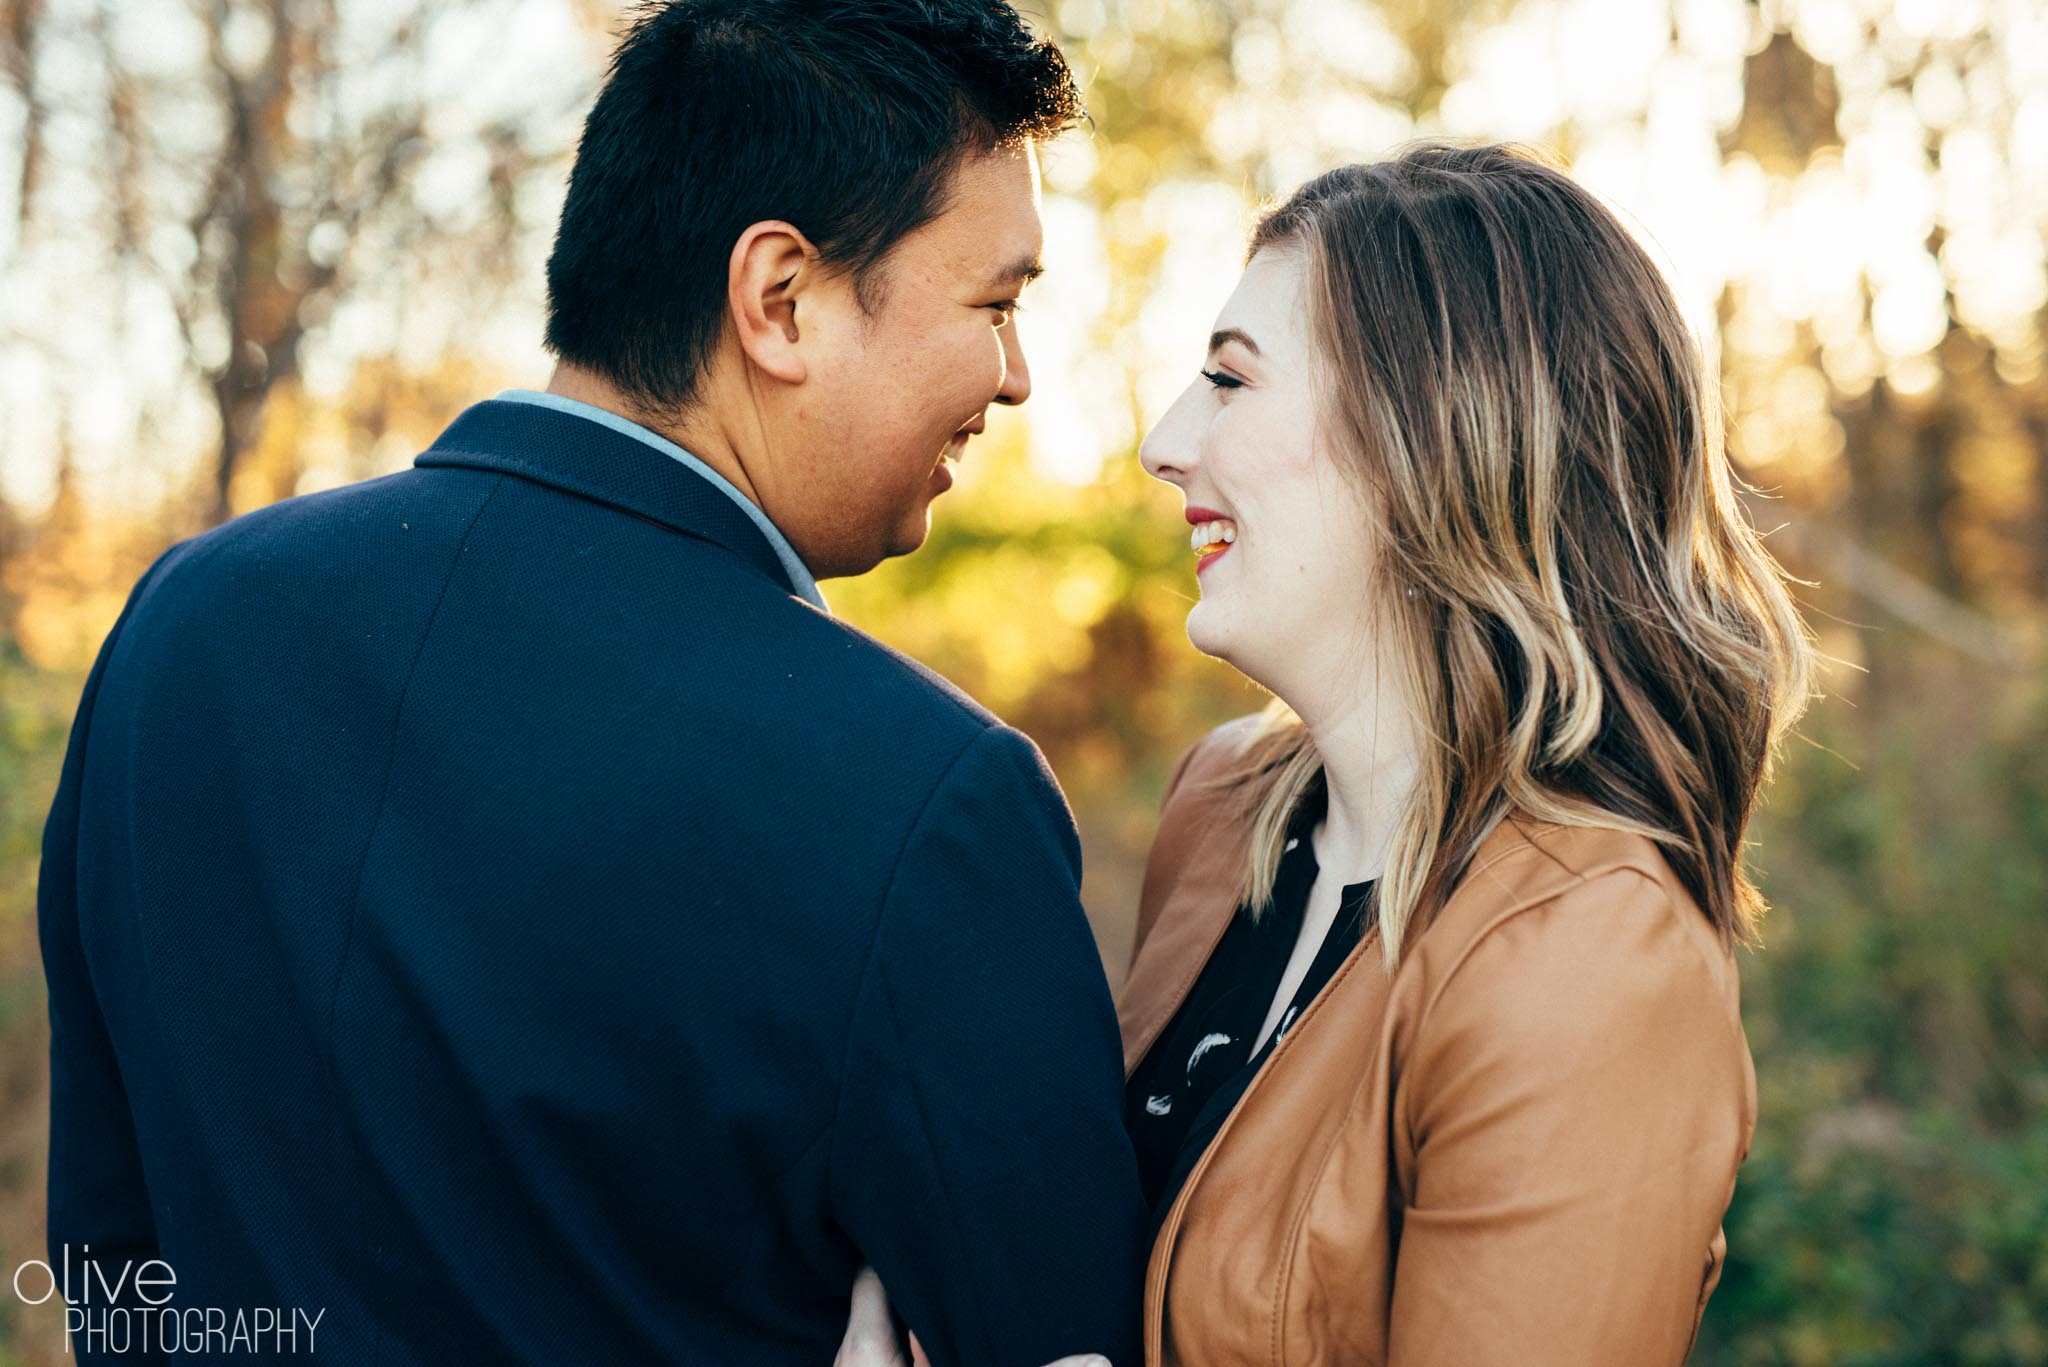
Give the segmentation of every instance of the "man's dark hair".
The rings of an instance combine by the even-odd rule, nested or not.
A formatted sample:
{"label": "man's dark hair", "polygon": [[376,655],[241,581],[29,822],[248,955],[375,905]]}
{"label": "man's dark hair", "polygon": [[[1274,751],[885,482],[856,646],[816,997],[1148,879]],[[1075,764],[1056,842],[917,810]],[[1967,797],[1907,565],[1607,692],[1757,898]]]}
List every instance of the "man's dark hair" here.
{"label": "man's dark hair", "polygon": [[942,213],[951,172],[971,155],[1055,134],[1082,117],[1079,98],[1063,55],[1050,40],[1035,37],[1005,0],[665,0],[640,9],[615,53],[607,80],[586,122],[547,272],[549,304],[546,346],[558,358],[592,370],[654,412],[673,412],[687,406],[724,324],[729,257],[738,235],[753,222],[778,218],[799,227],[829,264],[849,272],[862,308],[879,305],[877,267],[898,240]]}

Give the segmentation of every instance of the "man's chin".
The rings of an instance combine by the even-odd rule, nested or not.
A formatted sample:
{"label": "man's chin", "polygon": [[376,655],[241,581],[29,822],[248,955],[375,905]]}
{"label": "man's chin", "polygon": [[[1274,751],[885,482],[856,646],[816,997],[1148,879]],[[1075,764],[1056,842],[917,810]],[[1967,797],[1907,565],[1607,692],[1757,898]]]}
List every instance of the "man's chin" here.
{"label": "man's chin", "polygon": [[880,547],[871,542],[860,548],[846,547],[824,567],[813,569],[819,580],[856,577],[866,574],[888,560],[911,554],[925,543],[929,530],[929,505],[905,521]]}
{"label": "man's chin", "polygon": [[906,520],[899,528],[885,553],[886,558],[895,558],[910,554],[921,548],[929,537],[931,518],[931,507],[928,501]]}

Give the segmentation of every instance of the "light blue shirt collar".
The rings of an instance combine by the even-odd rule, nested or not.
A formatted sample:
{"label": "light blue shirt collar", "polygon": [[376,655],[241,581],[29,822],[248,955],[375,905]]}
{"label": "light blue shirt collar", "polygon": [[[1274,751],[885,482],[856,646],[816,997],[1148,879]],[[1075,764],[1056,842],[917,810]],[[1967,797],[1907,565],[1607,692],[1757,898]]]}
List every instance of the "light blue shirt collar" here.
{"label": "light blue shirt collar", "polygon": [[761,508],[704,461],[650,429],[610,411],[588,403],[552,393],[513,388],[496,395],[497,400],[532,404],[591,420],[652,447],[700,475],[733,500],[764,534],[799,596],[829,614],[829,608],[813,575],[786,539]]}

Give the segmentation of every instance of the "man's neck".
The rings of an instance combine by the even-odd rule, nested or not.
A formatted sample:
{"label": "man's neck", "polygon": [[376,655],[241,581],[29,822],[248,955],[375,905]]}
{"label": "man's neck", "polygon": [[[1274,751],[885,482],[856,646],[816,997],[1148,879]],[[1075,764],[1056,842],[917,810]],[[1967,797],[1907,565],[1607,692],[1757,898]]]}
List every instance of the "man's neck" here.
{"label": "man's neck", "polygon": [[609,382],[587,369],[566,362],[558,363],[544,392],[596,406],[644,427],[679,446],[716,471],[758,508],[765,505],[729,442],[718,440],[712,432],[698,430],[699,425],[672,422],[649,414]]}

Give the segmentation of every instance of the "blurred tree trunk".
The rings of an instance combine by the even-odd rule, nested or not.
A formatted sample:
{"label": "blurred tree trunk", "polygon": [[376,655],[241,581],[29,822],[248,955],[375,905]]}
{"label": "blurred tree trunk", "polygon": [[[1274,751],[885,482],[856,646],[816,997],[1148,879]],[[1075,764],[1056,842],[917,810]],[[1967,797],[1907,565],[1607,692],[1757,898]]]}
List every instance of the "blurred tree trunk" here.
{"label": "blurred tree trunk", "polygon": [[18,228],[25,231],[30,218],[30,204],[38,181],[43,155],[43,135],[44,109],[34,85],[34,42],[41,10],[41,0],[6,0],[0,10],[0,72],[24,102],[24,128],[17,180],[17,202]]}
{"label": "blurred tree trunk", "polygon": [[[210,281],[199,271],[173,285],[174,302],[189,345],[197,319],[210,315],[225,328],[225,355],[203,365],[219,423],[205,521],[216,524],[233,514],[232,489],[242,456],[259,436],[266,401],[275,386],[297,373],[309,302],[324,297],[336,280],[342,253],[316,261],[303,234],[329,224],[351,232],[369,205],[392,191],[398,167],[420,136],[423,112],[417,103],[373,124],[370,139],[337,141],[293,132],[292,101],[318,98],[335,81],[338,16],[334,4],[294,5],[278,0],[240,8],[261,13],[270,38],[261,61],[239,62],[227,51],[227,30],[239,7],[227,0],[209,0],[203,13],[212,83],[227,129],[209,173],[206,200],[187,225],[195,243],[220,243]],[[384,60],[415,59],[432,8],[401,28]],[[307,170],[316,195],[310,207],[291,214],[285,201],[288,169]],[[124,145],[142,135],[130,121],[114,121]],[[350,176],[350,166],[376,168],[369,177]]]}
{"label": "blurred tree trunk", "polygon": [[1881,376],[1862,397],[1838,399],[1834,411],[1845,432],[1844,461],[1850,475],[1849,511],[1859,542],[1949,597],[1967,596],[1947,527],[1958,492],[1950,457],[1961,423],[1945,393],[1910,403],[1901,400]]}
{"label": "blurred tree trunk", "polygon": [[[62,242],[69,257],[88,251],[113,287],[108,332],[120,338],[129,290],[158,290],[182,337],[185,382],[204,395],[218,423],[186,516],[207,525],[293,489],[297,456],[287,445],[263,447],[264,479],[244,488],[237,483],[261,443],[274,395],[301,375],[305,347],[343,298],[368,294],[388,301],[413,297],[426,285],[482,304],[524,261],[511,247],[524,228],[517,190],[529,171],[547,170],[566,147],[560,122],[589,96],[585,75],[489,109],[465,105],[426,80],[427,47],[451,16],[517,17],[514,0],[166,0],[146,18],[120,0],[0,0],[0,68],[29,111],[18,168],[23,242]],[[481,152],[488,168],[477,201],[454,208],[418,194],[418,172],[437,151]],[[53,406],[90,386],[77,356],[46,345],[57,318],[22,319],[13,339],[41,346],[59,374]],[[51,167],[43,130],[61,119],[70,140],[95,139],[94,152]],[[158,29],[186,29],[168,48],[195,54],[181,63],[150,50]],[[66,196],[32,193],[53,170],[63,171]],[[36,79],[56,48],[64,63],[62,81]]]}
{"label": "blurred tree trunk", "polygon": [[2030,593],[2036,605],[2048,604],[2048,384],[2038,380],[2030,389],[2022,427],[2031,453],[2033,482],[2027,523],[2032,535],[2032,555],[2030,559]]}
{"label": "blurred tree trunk", "polygon": [[[2000,376],[1992,343],[1958,318],[1951,283],[1946,330],[1923,359],[1880,357],[1880,365],[1925,363],[1936,369],[1929,392],[1901,393],[1884,368],[1866,387],[1833,390],[1828,408],[1844,434],[1841,489],[1832,512],[1840,526],[1834,534],[1809,538],[1829,562],[1816,568],[1834,612],[1869,625],[1862,633],[1864,676],[1856,691],[1873,700],[1886,696],[1924,632],[1981,659],[2011,663],[2011,633],[1976,608],[2013,581],[1992,582],[2000,563],[2032,567],[2031,595],[2038,604],[2048,583],[2048,536],[2039,512],[2028,522],[1999,513],[1966,485],[1962,463],[1972,434],[2010,430],[2035,434],[2021,477],[2039,510],[2048,511],[2048,424],[2038,382],[2024,388]],[[1833,69],[1809,55],[1790,32],[1780,30],[1747,59],[1742,114],[1723,139],[1723,151],[1748,153],[1773,177],[1792,182],[1803,176],[1817,155],[1843,145],[1842,98]],[[1910,97],[1919,73],[1943,55],[1928,47],[1910,61],[1892,61],[1888,93]],[[1812,329],[1801,326],[1796,343],[1778,362],[1830,373]],[[1952,226],[1938,214],[1923,244],[1931,261],[1942,266]],[[1923,174],[1939,175],[1947,146],[1939,130],[1928,128]],[[1960,547],[1971,537],[1979,547],[2004,538],[2013,555],[1963,557]],[[1870,321],[1876,288],[1866,275],[1861,311],[1866,342],[1877,349]],[[1726,376],[1731,391],[1758,368],[1750,356]],[[1847,592],[1877,605],[1884,613],[1876,621],[1842,598]],[[1755,450],[1747,454],[1767,465],[1780,453]]]}

